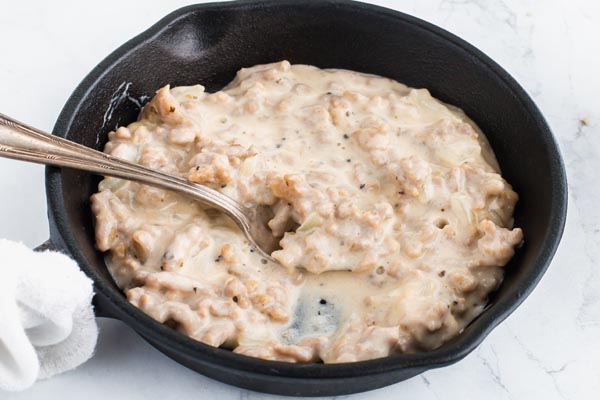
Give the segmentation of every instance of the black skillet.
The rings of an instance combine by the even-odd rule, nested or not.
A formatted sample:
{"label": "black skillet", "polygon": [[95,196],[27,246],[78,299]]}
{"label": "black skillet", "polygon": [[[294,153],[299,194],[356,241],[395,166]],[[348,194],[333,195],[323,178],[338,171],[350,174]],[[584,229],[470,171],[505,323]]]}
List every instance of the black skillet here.
{"label": "black skillet", "polygon": [[234,385],[263,392],[291,395],[340,395],[369,390],[407,379],[426,370],[455,363],[471,352],[491,330],[509,315],[533,289],[550,263],[562,234],[567,209],[567,188],[564,168],[557,145],[542,115],[522,88],[500,67],[477,49],[442,29],[405,14],[370,5],[345,1],[248,1],[190,6],[173,12],[145,32],[120,47],[97,66],[76,89],[61,113],[52,133],[101,150],[111,129],[135,121],[142,104],[161,86],[203,84],[212,92],[229,82],[239,68],[286,59],[294,63],[349,69],[386,76],[415,87],[427,87],[435,97],[462,108],[487,134],[506,178],[521,196],[515,215],[516,222],[525,232],[525,244],[506,268],[506,280],[490,300],[489,308],[457,337],[434,351],[414,354],[404,354],[363,362],[332,365],[314,364],[300,365],[259,360],[202,344],[156,322],[128,303],[107,272],[102,255],[94,247],[94,232],[88,197],[97,190],[98,177],[74,170],[47,168],[46,179],[50,227],[50,245],[71,255],[96,285],[96,316],[117,318],[129,325],[154,346],[178,362],[209,377]]}

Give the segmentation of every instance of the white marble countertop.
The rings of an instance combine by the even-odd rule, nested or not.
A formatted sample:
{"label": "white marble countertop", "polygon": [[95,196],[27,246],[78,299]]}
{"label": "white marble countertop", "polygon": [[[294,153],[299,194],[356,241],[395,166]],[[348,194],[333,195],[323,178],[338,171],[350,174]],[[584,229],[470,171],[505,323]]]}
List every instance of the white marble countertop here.
{"label": "white marble countertop", "polygon": [[[562,243],[550,268],[534,292],[515,313],[491,333],[480,347],[458,364],[432,371],[395,385],[375,391],[350,397],[354,399],[474,399],[598,399],[600,391],[600,267],[600,185],[595,183],[600,174],[600,44],[600,2],[593,0],[389,0],[376,3],[406,12],[434,23],[460,36],[481,49],[511,73],[533,97],[548,120],[561,146],[570,182],[569,215]],[[0,8],[0,112],[49,131],[72,90],[89,71],[111,51],[174,9],[193,2],[184,0],[107,0],[96,2],[70,0],[38,1],[3,2]],[[0,392],[0,399],[69,399],[104,400],[108,398],[144,399],[217,398],[221,400],[271,398],[275,397],[238,389],[201,376],[173,362],[146,343],[124,324],[112,320],[98,319],[101,330],[96,356],[76,370],[37,384],[31,389],[17,394]],[[40,245],[48,236],[43,174],[44,167],[0,159],[0,237],[20,240],[31,246]]]}

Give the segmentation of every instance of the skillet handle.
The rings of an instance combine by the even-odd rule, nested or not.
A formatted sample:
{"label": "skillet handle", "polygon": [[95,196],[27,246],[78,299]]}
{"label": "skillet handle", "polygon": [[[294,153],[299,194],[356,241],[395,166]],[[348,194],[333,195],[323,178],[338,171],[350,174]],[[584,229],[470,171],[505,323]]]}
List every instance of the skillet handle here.
{"label": "skillet handle", "polygon": [[50,239],[49,239],[45,241],[45,242],[38,246],[34,248],[34,251],[39,252],[48,251],[46,250],[60,252],[60,250],[54,245]]}
{"label": "skillet handle", "polygon": [[[105,301],[102,300],[98,294],[95,294],[92,300],[92,304],[94,308],[94,313],[96,317],[107,318],[117,318],[110,313],[104,305]],[[49,251],[64,253],[64,251],[62,251],[53,243],[50,238],[40,245],[34,248],[34,251],[38,252]]]}

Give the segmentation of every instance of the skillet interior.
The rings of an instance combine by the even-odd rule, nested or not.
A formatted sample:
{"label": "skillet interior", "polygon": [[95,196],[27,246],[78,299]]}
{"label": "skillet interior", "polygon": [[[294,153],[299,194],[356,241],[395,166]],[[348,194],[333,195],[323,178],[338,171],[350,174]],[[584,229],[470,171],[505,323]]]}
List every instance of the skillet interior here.
{"label": "skillet interior", "polygon": [[111,129],[135,121],[141,105],[158,88],[169,83],[173,86],[200,83],[213,92],[228,83],[240,67],[286,59],[292,62],[355,70],[390,77],[413,87],[426,87],[439,99],[462,108],[487,134],[506,178],[520,195],[515,221],[525,231],[526,243],[507,267],[506,278],[499,291],[493,296],[490,307],[458,337],[436,350],[427,353],[402,355],[352,364],[324,365],[297,365],[253,359],[203,345],[160,325],[127,303],[108,275],[101,254],[95,250],[89,196],[96,191],[99,178],[77,171],[47,168],[47,185],[51,238],[56,246],[72,255],[95,281],[99,314],[122,319],[158,348],[179,362],[210,377],[253,390],[290,395],[338,395],[373,389],[411,377],[427,369],[456,362],[475,348],[491,330],[519,305],[541,277],[551,260],[563,230],[566,210],[566,182],[561,158],[549,128],[531,100],[511,77],[482,53],[447,32],[409,16],[377,7],[343,1],[282,1],[240,2],[193,6],[176,11],[113,53],[91,72],[75,91],[60,115],[53,133],[101,150]]}

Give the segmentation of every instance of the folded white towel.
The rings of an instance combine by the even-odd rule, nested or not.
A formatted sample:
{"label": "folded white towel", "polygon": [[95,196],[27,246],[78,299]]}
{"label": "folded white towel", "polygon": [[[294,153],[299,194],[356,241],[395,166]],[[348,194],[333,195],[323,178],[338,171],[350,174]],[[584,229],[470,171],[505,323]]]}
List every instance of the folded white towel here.
{"label": "folded white towel", "polygon": [[81,271],[73,260],[62,254],[50,251],[36,252],[19,243],[0,239],[0,390],[23,390],[30,386],[38,379],[43,379],[74,368],[84,362],[92,356],[96,344],[98,332],[91,303],[93,292],[92,281]]}

